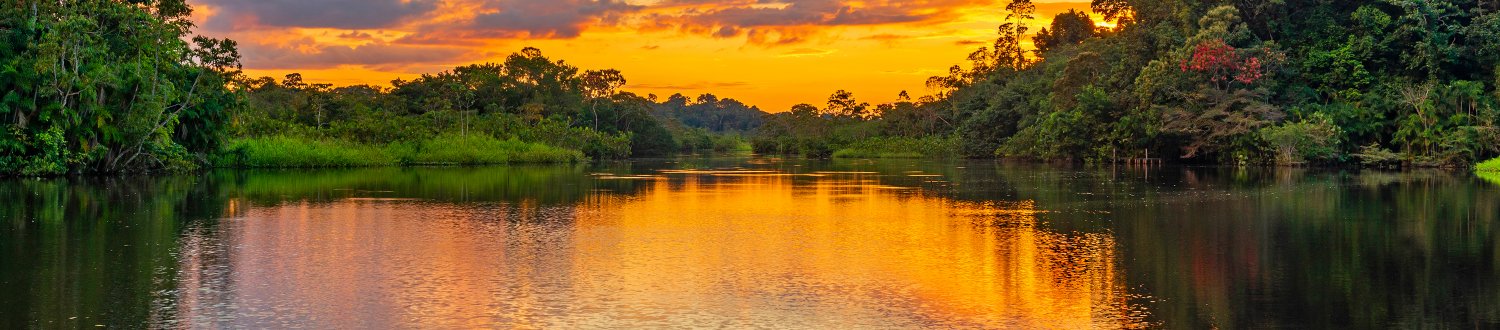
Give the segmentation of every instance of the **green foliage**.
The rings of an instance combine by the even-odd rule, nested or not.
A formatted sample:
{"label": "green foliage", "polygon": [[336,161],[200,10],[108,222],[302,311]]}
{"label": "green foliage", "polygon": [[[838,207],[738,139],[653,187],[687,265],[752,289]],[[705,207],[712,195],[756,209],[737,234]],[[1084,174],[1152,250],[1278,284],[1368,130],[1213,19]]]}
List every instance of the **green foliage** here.
{"label": "green foliage", "polygon": [[1358,152],[1353,155],[1365,166],[1380,168],[1397,168],[1407,159],[1402,155],[1394,152],[1388,149],[1381,147],[1377,144],[1369,144],[1371,145],[1362,146]]}
{"label": "green foliage", "polygon": [[522,142],[514,139],[502,140],[486,136],[447,134],[428,139],[380,145],[333,140],[298,138],[281,136],[241,139],[231,142],[220,155],[216,156],[216,165],[223,167],[287,168],[363,167],[407,165],[467,165],[533,163],[577,163],[586,159],[581,152],[535,143]]}
{"label": "green foliage", "polygon": [[234,115],[231,132],[240,137],[289,136],[380,144],[420,141],[446,135],[480,135],[502,140],[514,139],[577,150],[597,159],[661,156],[684,150],[692,151],[709,145],[682,146],[681,142],[689,132],[679,120],[688,120],[692,126],[729,134],[757,125],[763,113],[739,102],[706,94],[692,104],[679,94],[660,104],[654,98],[617,91],[626,81],[618,70],[581,70],[543,56],[539,50],[529,47],[507,58],[505,62],[464,66],[410,80],[396,80],[391,88],[368,86],[331,87],[325,84],[306,84],[298,74],[289,75],[282,81],[267,77],[248,82],[249,109]]}
{"label": "green foliage", "polygon": [[950,158],[960,156],[958,138],[931,136],[922,138],[890,137],[878,137],[860,140],[852,143],[832,154],[833,158]]}
{"label": "green foliage", "polygon": [[51,175],[73,172],[115,172],[158,169],[167,170],[193,168],[203,155],[218,148],[228,114],[242,105],[240,95],[230,87],[239,73],[238,54],[234,41],[190,36],[189,8],[183,0],[149,1],[23,1],[0,7],[0,118],[1,137],[0,174]]}
{"label": "green foliage", "polygon": [[[514,143],[530,143],[577,151],[597,159],[658,156],[679,152],[723,152],[751,147],[755,152],[819,157],[964,156],[1111,162],[1138,155],[1205,163],[1362,164],[1372,166],[1462,166],[1500,154],[1500,74],[1500,13],[1492,2],[1450,0],[1349,3],[1296,0],[1261,2],[1202,2],[1146,0],[1096,0],[1090,7],[1116,28],[1096,28],[1090,15],[1072,11],[1059,15],[1033,38],[1036,52],[1021,49],[1037,7],[1028,0],[1008,1],[995,43],[971,52],[966,62],[926,81],[933,94],[915,99],[903,91],[893,103],[869,104],[840,89],[820,107],[804,103],[771,115],[732,99],[706,94],[691,98],[677,93],[664,100],[620,91],[627,79],[617,70],[583,70],[527,47],[497,63],[467,65],[382,87],[315,84],[294,73],[282,79],[240,77],[234,41],[188,37],[187,4],[175,1],[24,2],[0,11],[0,174],[53,175],[71,172],[193,168],[207,156],[252,154],[270,164],[360,167],[369,164],[528,162],[522,155],[549,154]],[[237,138],[230,153],[214,154],[227,136]],[[503,150],[496,154],[473,151],[468,144]],[[550,155],[535,159],[550,161],[569,157]],[[434,151],[430,159],[417,156],[425,149]]]}
{"label": "green foliage", "polygon": [[1303,164],[1311,161],[1324,162],[1338,159],[1337,147],[1342,134],[1337,126],[1333,125],[1325,115],[1317,114],[1311,118],[1295,122],[1288,121],[1277,126],[1264,128],[1260,130],[1261,137],[1268,142],[1276,153],[1275,160],[1278,164],[1286,165]]}
{"label": "green foliage", "polygon": [[397,154],[406,152],[391,151],[400,147],[386,147],[348,142],[317,140],[279,136],[273,137],[238,139],[227,144],[222,155],[216,157],[216,165],[223,167],[280,168],[353,167],[385,166],[398,165],[400,160]]}
{"label": "green foliage", "polygon": [[1495,158],[1475,165],[1475,174],[1482,179],[1489,181],[1496,184],[1500,184],[1500,158]]}
{"label": "green foliage", "polygon": [[[732,134],[753,132],[763,124],[766,113],[756,107],[748,105],[732,98],[721,98],[713,94],[703,94],[693,99],[681,94],[674,94],[659,103],[652,103],[652,114],[669,122],[676,122],[688,127],[705,129],[713,133]],[[654,101],[654,95],[649,97]]]}
{"label": "green foliage", "polygon": [[747,152],[751,149],[751,145],[738,135],[722,134],[717,134],[701,128],[682,128],[674,133],[675,139],[680,145],[681,151],[689,153],[724,153]]}
{"label": "green foliage", "polygon": [[1041,28],[1033,39],[1037,54],[1042,55],[1053,48],[1074,45],[1094,36],[1096,27],[1092,19],[1085,13],[1070,9],[1068,12],[1058,14],[1053,18],[1050,28]]}
{"label": "green foliage", "polygon": [[572,163],[581,162],[586,159],[581,152],[554,147],[542,144],[522,142],[516,139],[500,140],[485,136],[476,135],[464,136],[452,134],[445,134],[432,139],[419,141],[411,150],[409,154],[401,155],[401,162],[410,165],[467,165],[533,163]]}
{"label": "green foliage", "polygon": [[[913,130],[902,127],[881,134],[909,136],[915,131],[928,135],[958,134],[967,155],[1105,161],[1147,153],[1192,162],[1237,163],[1300,163],[1339,164],[1356,161],[1369,166],[1456,166],[1500,154],[1497,105],[1500,65],[1500,15],[1492,8],[1474,11],[1472,1],[1391,1],[1369,4],[1292,1],[1218,3],[1135,0],[1101,0],[1091,3],[1095,13],[1120,25],[1114,30],[1100,29],[1074,46],[1056,48],[1057,26],[1037,35],[1040,61],[1014,66],[986,47],[968,57],[973,64],[927,80],[937,93],[907,107],[935,115],[935,122],[954,123],[937,129]],[[1001,25],[998,49],[1012,50],[1017,23]],[[895,111],[903,121],[916,117]]]}
{"label": "green foliage", "polygon": [[1475,166],[1475,171],[1486,172],[1500,172],[1500,158],[1495,158],[1480,163]]}

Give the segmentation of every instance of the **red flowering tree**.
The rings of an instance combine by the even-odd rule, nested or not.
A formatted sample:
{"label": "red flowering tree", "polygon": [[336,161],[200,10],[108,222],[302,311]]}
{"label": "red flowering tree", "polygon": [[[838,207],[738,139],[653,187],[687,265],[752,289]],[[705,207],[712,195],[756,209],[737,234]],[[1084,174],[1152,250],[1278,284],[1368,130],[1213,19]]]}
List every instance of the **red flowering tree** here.
{"label": "red flowering tree", "polygon": [[1206,75],[1214,86],[1222,90],[1228,88],[1231,84],[1236,82],[1247,85],[1252,84],[1264,77],[1267,63],[1280,57],[1279,53],[1266,49],[1241,50],[1227,44],[1221,39],[1212,39],[1201,42],[1195,46],[1190,56],[1182,61],[1180,67],[1183,72],[1195,72]]}

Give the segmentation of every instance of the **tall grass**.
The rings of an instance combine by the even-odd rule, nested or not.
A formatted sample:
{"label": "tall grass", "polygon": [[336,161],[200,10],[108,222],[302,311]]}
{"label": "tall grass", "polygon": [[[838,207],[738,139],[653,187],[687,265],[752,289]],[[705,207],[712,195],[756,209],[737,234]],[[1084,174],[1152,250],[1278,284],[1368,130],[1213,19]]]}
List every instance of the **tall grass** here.
{"label": "tall grass", "polygon": [[1500,172],[1500,158],[1496,158],[1477,164],[1475,167],[1476,171],[1481,172]]}
{"label": "tall grass", "polygon": [[433,164],[454,165],[504,164],[519,163],[572,163],[584,161],[585,157],[580,151],[565,149],[537,143],[523,142],[515,139],[501,140],[482,135],[471,135],[465,136],[453,134],[440,136],[418,142],[416,148],[404,154],[403,161],[407,164],[429,165]]}
{"label": "tall grass", "polygon": [[1500,158],[1496,158],[1477,164],[1475,167],[1475,173],[1480,178],[1493,183],[1500,184]]}
{"label": "tall grass", "polygon": [[832,157],[839,158],[936,158],[955,157],[959,155],[959,140],[955,138],[935,137],[919,138],[893,137],[881,137],[865,139],[851,143],[845,147],[834,152]]}
{"label": "tall grass", "polygon": [[483,135],[441,135],[436,137],[412,142],[398,142],[383,145],[332,140],[279,136],[233,140],[213,161],[216,167],[268,168],[311,168],[419,165],[466,165],[532,163],[573,163],[585,161],[586,157],[579,151],[511,139],[501,140]]}

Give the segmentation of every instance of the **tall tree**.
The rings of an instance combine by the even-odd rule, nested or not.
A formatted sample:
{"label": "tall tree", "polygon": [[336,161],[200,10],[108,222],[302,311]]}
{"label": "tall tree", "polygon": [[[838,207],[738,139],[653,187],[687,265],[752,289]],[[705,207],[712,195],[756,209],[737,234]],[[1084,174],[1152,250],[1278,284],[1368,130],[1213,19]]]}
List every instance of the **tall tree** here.
{"label": "tall tree", "polygon": [[0,138],[0,172],[44,175],[86,170],[112,172],[132,169],[193,167],[199,156],[216,148],[229,112],[242,102],[234,89],[227,88],[239,77],[239,56],[235,41],[189,36],[192,23],[188,20],[191,10],[183,0],[134,1],[61,1],[19,0],[0,7],[0,77],[0,117],[7,117]]}
{"label": "tall tree", "polygon": [[1071,9],[1067,12],[1056,15],[1048,28],[1042,28],[1033,39],[1036,48],[1036,53],[1039,57],[1054,47],[1076,44],[1094,36],[1096,28],[1092,19],[1085,13]]}
{"label": "tall tree", "polygon": [[1029,0],[1011,0],[1006,7],[1007,14],[1004,23],[998,28],[999,36],[994,44],[995,60],[998,67],[1006,67],[1016,70],[1024,69],[1029,62],[1021,45],[1022,40],[1029,30],[1026,21],[1034,19],[1035,5]]}

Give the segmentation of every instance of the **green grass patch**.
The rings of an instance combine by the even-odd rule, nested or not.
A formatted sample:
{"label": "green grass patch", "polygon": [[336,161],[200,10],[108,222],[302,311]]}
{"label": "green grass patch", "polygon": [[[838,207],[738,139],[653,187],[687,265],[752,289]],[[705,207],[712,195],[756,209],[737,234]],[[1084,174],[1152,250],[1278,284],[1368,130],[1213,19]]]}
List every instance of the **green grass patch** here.
{"label": "green grass patch", "polygon": [[515,139],[503,140],[481,135],[444,135],[433,138],[411,142],[397,142],[384,145],[292,137],[271,137],[238,139],[231,142],[212,162],[219,167],[268,168],[324,168],[423,165],[465,165],[539,163],[575,163],[585,161],[586,157],[581,152],[537,143],[523,142]]}
{"label": "green grass patch", "polygon": [[1496,184],[1500,184],[1500,158],[1496,158],[1477,164],[1475,167],[1475,172],[1478,177],[1485,180]]}
{"label": "green grass patch", "polygon": [[954,157],[958,155],[959,145],[959,139],[939,137],[911,138],[899,137],[881,137],[865,139],[851,143],[844,148],[837,150],[831,155],[835,158],[943,158]]}
{"label": "green grass patch", "polygon": [[1496,158],[1477,164],[1474,169],[1478,172],[1500,172],[1500,158]]}
{"label": "green grass patch", "polygon": [[1482,179],[1496,184],[1500,184],[1500,172],[1490,171],[1481,171],[1476,173],[1477,176]]}
{"label": "green grass patch", "polygon": [[513,164],[517,163],[573,163],[585,161],[585,157],[580,151],[570,150],[538,143],[523,142],[515,139],[502,140],[480,135],[444,135],[417,143],[415,150],[409,150],[403,158],[405,164],[430,165],[434,164],[451,165]]}

